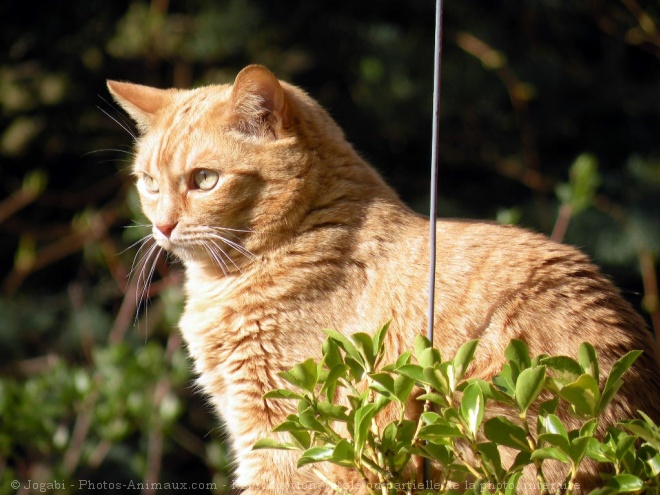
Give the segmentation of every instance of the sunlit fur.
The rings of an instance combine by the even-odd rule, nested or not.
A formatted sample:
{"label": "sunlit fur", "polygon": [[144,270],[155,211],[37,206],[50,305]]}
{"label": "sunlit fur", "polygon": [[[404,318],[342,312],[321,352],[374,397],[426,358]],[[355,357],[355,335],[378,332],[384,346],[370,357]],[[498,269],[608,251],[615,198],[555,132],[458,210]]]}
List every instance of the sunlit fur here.
{"label": "sunlit fur", "polygon": [[[277,374],[310,357],[319,358],[326,326],[347,334],[357,331],[371,332],[391,319],[385,363],[411,347],[415,335],[424,333],[427,302],[428,220],[412,212],[345,140],[343,134],[327,113],[301,90],[277,80],[263,67],[250,66],[238,75],[234,85],[211,86],[190,90],[162,90],[126,83],[108,82],[113,96],[135,120],[141,130],[134,167],[144,211],[153,224],[153,236],[158,245],[179,257],[185,265],[187,301],[180,325],[202,387],[225,422],[236,457],[237,484],[248,488],[247,494],[269,493],[267,486],[282,493],[331,493],[308,467],[297,471],[293,453],[271,450],[252,451],[252,445],[295,410],[293,401],[264,401],[264,392],[287,386]],[[659,420],[658,361],[654,342],[643,321],[581,252],[524,230],[478,222],[440,220],[437,225],[435,344],[447,358],[467,339],[481,338],[471,376],[491,377],[502,365],[504,348],[512,337],[525,340],[532,352],[576,356],[581,341],[594,343],[606,373],[616,359],[630,349],[646,350],[631,373],[626,375],[624,390],[608,412],[609,418],[628,416],[640,408]],[[195,189],[190,177],[198,169],[219,170],[220,180],[211,191]],[[345,484],[361,482],[356,474],[319,464],[330,479]],[[141,182],[144,173],[158,181],[159,193],[149,193]],[[549,468],[546,473],[552,483],[563,481],[563,473]],[[177,224],[168,238],[156,226]],[[592,480],[585,476],[580,481],[585,489]],[[411,406],[411,417],[420,410]]]}

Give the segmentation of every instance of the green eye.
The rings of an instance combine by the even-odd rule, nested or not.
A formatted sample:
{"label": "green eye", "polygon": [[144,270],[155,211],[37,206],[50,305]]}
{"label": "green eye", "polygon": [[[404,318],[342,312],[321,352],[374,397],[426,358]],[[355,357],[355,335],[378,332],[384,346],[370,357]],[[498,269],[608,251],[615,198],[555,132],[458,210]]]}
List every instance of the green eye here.
{"label": "green eye", "polygon": [[142,182],[146,190],[150,193],[159,193],[159,185],[156,179],[146,174],[142,174],[140,179]]}
{"label": "green eye", "polygon": [[194,171],[193,178],[196,187],[206,191],[212,189],[217,183],[219,179],[219,174],[216,170],[202,169]]}

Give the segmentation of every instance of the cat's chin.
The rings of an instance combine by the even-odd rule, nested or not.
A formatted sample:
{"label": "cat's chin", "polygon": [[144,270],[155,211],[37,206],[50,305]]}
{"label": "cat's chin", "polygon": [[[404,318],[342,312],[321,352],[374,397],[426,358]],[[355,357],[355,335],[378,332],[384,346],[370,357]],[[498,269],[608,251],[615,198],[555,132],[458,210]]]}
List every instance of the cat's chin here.
{"label": "cat's chin", "polygon": [[157,243],[170,254],[174,256],[188,268],[194,267],[202,270],[209,275],[225,276],[241,270],[237,263],[228,261],[222,265],[220,260],[211,256],[207,250],[199,246],[182,246],[172,242]]}

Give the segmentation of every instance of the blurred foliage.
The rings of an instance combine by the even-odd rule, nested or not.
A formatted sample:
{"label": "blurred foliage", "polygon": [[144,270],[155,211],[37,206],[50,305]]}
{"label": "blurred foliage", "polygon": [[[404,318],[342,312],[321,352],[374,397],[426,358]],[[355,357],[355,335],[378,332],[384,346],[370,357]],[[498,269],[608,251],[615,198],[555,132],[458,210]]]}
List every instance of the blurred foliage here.
{"label": "blurred foliage", "polygon": [[[40,2],[0,3],[0,241],[0,493],[12,493],[11,480],[179,481],[216,483],[216,493],[230,493],[230,460],[221,429],[204,400],[194,389],[188,363],[175,331],[180,305],[180,265],[161,261],[149,293],[152,301],[138,313],[136,280],[128,282],[136,247],[128,248],[144,234],[144,223],[126,170],[131,159],[131,125],[111,101],[104,86],[106,77],[166,87],[228,82],[247,63],[261,63],[309,92],[327,108],[345,130],[348,138],[417,211],[427,211],[428,198],[434,3],[427,0],[363,2],[340,0],[331,3],[242,0],[167,0]],[[477,0],[469,2],[445,2],[445,35],[443,44],[440,197],[440,215],[484,218],[523,224],[580,246],[600,262],[657,331],[660,326],[656,259],[660,253],[660,56],[660,5],[632,0],[558,2],[554,0]]]}

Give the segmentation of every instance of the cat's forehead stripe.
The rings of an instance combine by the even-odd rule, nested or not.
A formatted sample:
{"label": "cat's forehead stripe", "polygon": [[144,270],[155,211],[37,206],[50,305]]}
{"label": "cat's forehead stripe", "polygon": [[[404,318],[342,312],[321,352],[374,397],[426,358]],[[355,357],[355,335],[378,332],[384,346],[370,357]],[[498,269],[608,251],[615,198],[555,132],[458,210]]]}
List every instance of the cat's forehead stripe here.
{"label": "cat's forehead stripe", "polygon": [[229,96],[229,92],[227,88],[212,86],[190,91],[181,101],[177,102],[170,128],[179,127],[182,121],[189,127],[195,127],[207,116],[208,112],[216,108],[219,104],[228,100]]}
{"label": "cat's forehead stripe", "polygon": [[210,112],[229,99],[230,88],[223,88],[215,86],[189,91],[180,95],[165,125],[165,129],[159,139],[157,151],[153,157],[155,168],[166,163],[169,168],[177,164],[183,169],[186,164],[186,143],[193,130],[199,128]]}

